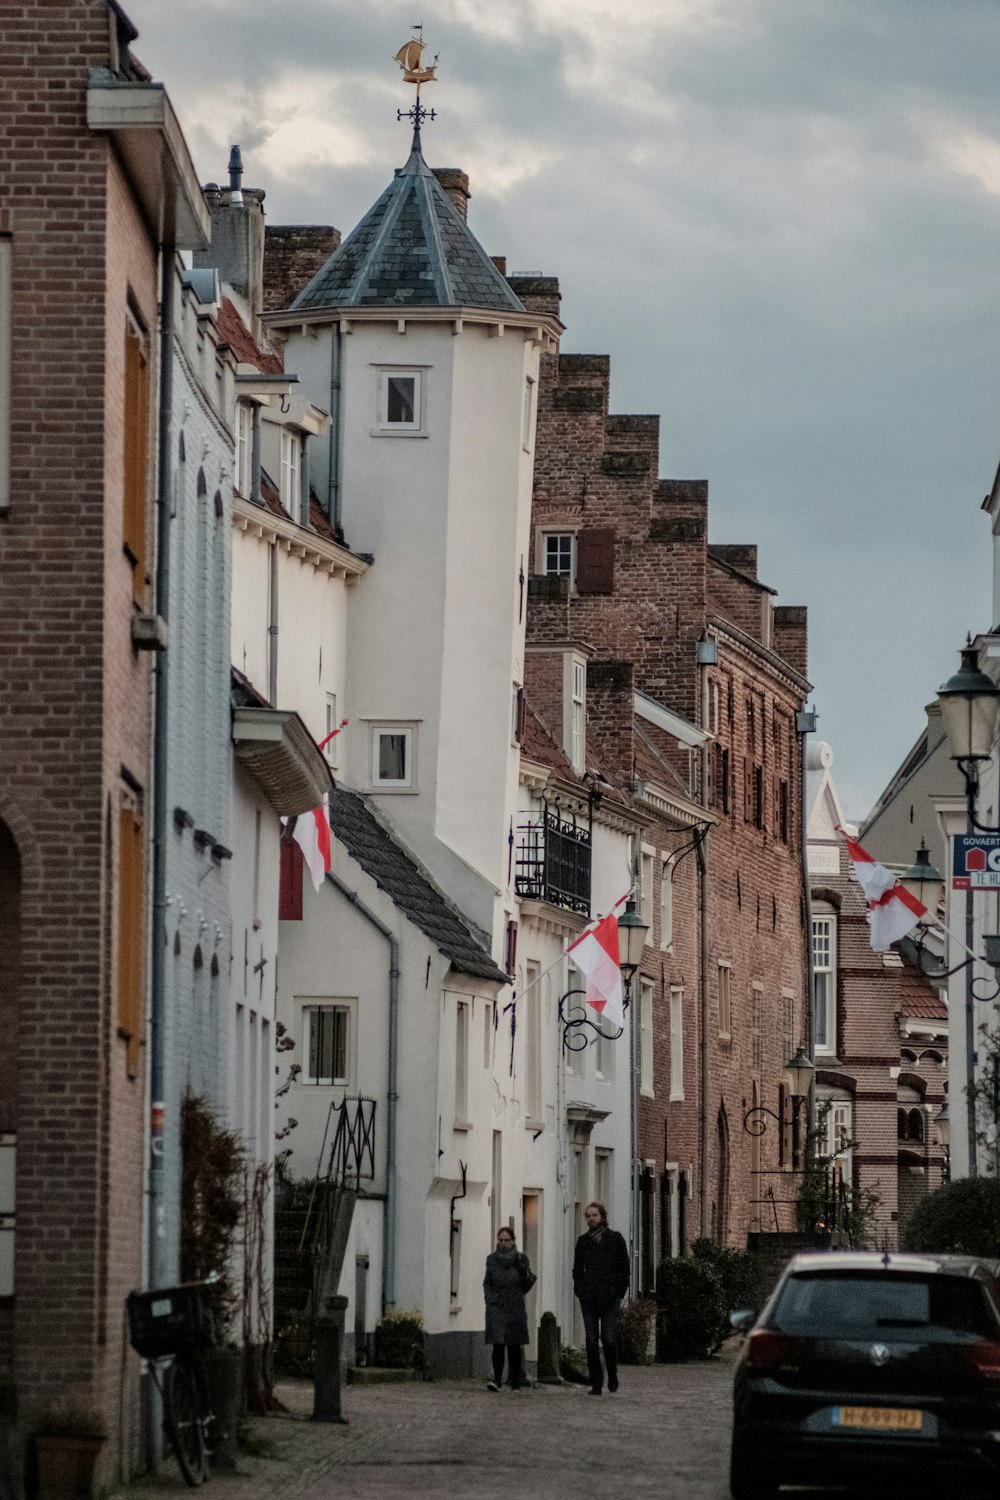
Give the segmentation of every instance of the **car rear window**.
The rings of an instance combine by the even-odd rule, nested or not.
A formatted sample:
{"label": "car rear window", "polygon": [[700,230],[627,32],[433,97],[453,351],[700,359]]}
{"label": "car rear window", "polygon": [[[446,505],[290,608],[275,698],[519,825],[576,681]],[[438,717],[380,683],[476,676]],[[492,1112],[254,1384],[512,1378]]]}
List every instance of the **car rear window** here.
{"label": "car rear window", "polygon": [[938,1328],[996,1338],[997,1331],[981,1287],[975,1281],[936,1274],[928,1276],[862,1272],[806,1273],[791,1276],[784,1285],[772,1319],[772,1326],[783,1331],[807,1336],[853,1339],[875,1338],[891,1330]]}

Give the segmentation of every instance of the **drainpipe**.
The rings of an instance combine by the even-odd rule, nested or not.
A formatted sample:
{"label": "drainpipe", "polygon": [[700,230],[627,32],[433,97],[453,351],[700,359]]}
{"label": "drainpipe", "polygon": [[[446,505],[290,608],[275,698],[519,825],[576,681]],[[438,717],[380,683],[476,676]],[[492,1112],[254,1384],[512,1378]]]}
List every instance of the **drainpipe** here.
{"label": "drainpipe", "polygon": [[364,902],[357,893],[331,870],[325,876],[345,898],[389,943],[389,1026],[386,1143],[386,1201],[383,1225],[382,1306],[383,1313],[395,1304],[397,1191],[396,1174],[396,1146],[399,982],[400,970],[398,940],[393,933]]}
{"label": "drainpipe", "polygon": [[[163,1175],[165,1075],[166,908],[168,677],[169,651],[157,651],[154,670],[152,915],[149,1036],[150,1072],[150,1127],[148,1193],[148,1275],[150,1286],[164,1286],[176,1279],[168,1258]],[[171,238],[163,244],[161,254],[159,407],[158,412],[158,461],[157,465],[155,610],[165,623],[168,618],[172,452],[172,348],[174,324],[175,246]],[[171,1133],[175,1136],[180,1121],[169,1121]]]}
{"label": "drainpipe", "polygon": [[272,542],[269,553],[269,612],[268,635],[268,700],[272,707],[277,706],[278,644],[278,549],[276,543]]}
{"label": "drainpipe", "polygon": [[329,437],[328,460],[328,514],[338,538],[342,535],[342,506],[341,483],[342,445],[341,439],[342,425],[342,382],[341,375],[343,351],[343,335],[338,324],[331,334],[331,364],[329,408],[332,420]]}
{"label": "drainpipe", "polygon": [[[796,726],[801,742],[801,785],[800,796],[801,852],[803,876],[807,999],[805,1010],[806,1033],[804,1044],[807,1056],[814,1061],[815,1012],[815,996],[812,936],[812,907],[808,855],[808,812],[807,801],[808,735],[816,731],[818,717],[815,710],[801,709],[796,716]],[[814,1137],[816,1114],[815,1073],[810,1078],[806,1109],[806,1138],[802,1166],[808,1166],[816,1145]]]}
{"label": "drainpipe", "polygon": [[[701,1237],[707,1237],[710,1227],[708,1218],[710,1138],[709,1099],[711,1082],[709,1037],[710,1009],[708,914],[709,887],[707,853],[708,828],[706,823],[696,845],[698,885],[700,944],[699,969],[700,1051],[700,1099],[699,1122],[700,1155],[699,1172],[699,1230]],[[711,639],[699,644],[698,659],[700,663],[700,723],[703,729],[708,722],[708,667],[718,660],[718,642]],[[700,747],[700,803],[707,812],[709,804],[709,744],[706,739]],[[720,1230],[725,1233],[721,1222],[722,1204],[719,1204]]]}

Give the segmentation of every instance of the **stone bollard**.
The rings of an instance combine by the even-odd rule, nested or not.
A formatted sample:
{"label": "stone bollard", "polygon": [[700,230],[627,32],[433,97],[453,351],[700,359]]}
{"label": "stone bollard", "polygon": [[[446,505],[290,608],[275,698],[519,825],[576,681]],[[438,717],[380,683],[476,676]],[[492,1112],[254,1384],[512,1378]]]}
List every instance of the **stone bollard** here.
{"label": "stone bollard", "polygon": [[222,1348],[207,1351],[204,1358],[215,1421],[211,1434],[214,1445],[215,1468],[221,1472],[235,1473],[237,1469],[238,1430],[241,1413],[243,1388],[243,1350]]}
{"label": "stone bollard", "polygon": [[559,1332],[554,1314],[550,1311],[543,1313],[538,1330],[537,1359],[537,1383],[562,1384],[560,1372],[560,1343]]}
{"label": "stone bollard", "polygon": [[312,1420],[346,1425],[347,1420],[341,1415],[341,1361],[345,1323],[345,1314],[349,1299],[338,1295],[326,1299],[326,1315],[316,1319],[314,1343],[314,1405]]}

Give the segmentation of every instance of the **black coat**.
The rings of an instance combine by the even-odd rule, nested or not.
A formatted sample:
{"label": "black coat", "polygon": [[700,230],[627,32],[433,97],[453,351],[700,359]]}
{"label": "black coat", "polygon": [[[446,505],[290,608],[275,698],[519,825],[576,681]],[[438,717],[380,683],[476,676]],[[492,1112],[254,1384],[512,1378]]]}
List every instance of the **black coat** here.
{"label": "black coat", "polygon": [[576,1242],[573,1270],[574,1291],[582,1306],[602,1310],[609,1308],[627,1293],[630,1283],[630,1264],[628,1248],[622,1234],[607,1228],[598,1241],[587,1231]]}
{"label": "black coat", "polygon": [[530,1275],[530,1266],[527,1256],[518,1251],[501,1252],[495,1251],[487,1256],[484,1284],[486,1311],[485,1342],[489,1344],[526,1345],[529,1341],[525,1301],[526,1284]]}

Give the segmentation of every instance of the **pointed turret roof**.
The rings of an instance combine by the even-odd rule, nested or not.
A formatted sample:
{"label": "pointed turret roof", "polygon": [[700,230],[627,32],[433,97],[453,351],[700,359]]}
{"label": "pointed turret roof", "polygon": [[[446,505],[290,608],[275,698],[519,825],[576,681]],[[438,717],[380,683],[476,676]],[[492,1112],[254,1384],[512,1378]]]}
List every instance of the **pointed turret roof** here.
{"label": "pointed turret roof", "polygon": [[361,221],[291,304],[294,311],[344,307],[462,307],[523,313],[523,305],[469,229],[465,221],[423,159],[418,128],[409,159]]}

